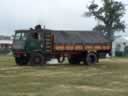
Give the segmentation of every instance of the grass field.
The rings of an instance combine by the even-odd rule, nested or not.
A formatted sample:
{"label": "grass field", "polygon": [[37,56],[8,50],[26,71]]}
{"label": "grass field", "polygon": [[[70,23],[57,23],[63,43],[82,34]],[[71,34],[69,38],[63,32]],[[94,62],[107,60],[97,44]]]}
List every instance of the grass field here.
{"label": "grass field", "polygon": [[128,96],[128,58],[122,59],[124,58],[115,58],[111,59],[101,60],[99,64],[93,66],[77,65],[71,65],[67,64],[59,65],[47,65],[40,67],[30,67],[32,66],[20,67],[16,66],[14,61],[12,57],[8,57],[2,56],[0,58],[0,96]]}

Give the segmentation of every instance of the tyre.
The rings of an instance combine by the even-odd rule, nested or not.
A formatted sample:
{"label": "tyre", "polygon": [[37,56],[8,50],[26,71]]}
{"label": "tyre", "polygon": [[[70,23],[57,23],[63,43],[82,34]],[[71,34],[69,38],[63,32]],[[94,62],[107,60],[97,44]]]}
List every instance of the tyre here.
{"label": "tyre", "polygon": [[45,57],[38,53],[34,53],[36,54],[32,54],[31,57],[30,64],[34,66],[39,65],[44,65],[45,63]]}
{"label": "tyre", "polygon": [[96,54],[94,53],[88,53],[86,56],[85,61],[84,59],[84,64],[89,65],[96,64],[98,59],[97,58]]}
{"label": "tyre", "polygon": [[27,57],[16,57],[15,60],[16,64],[20,66],[24,66],[28,64],[28,60],[29,61]]}

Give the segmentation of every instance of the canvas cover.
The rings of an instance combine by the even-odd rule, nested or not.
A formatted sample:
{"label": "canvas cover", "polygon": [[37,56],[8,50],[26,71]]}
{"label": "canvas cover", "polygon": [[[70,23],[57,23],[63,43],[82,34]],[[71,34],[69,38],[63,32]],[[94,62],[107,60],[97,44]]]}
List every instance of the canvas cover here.
{"label": "canvas cover", "polygon": [[109,40],[106,39],[104,35],[100,32],[96,32],[86,31],[55,31],[53,32],[54,34],[54,39],[56,44],[110,44]]}

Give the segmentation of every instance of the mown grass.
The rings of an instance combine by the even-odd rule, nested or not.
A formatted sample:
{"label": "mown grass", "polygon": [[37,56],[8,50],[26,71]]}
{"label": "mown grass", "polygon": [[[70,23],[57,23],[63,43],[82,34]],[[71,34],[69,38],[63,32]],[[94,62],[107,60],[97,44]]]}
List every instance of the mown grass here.
{"label": "mown grass", "polygon": [[127,96],[128,94],[128,60],[126,57],[125,59],[121,58],[116,58],[101,60],[99,64],[91,66],[79,65],[71,65],[67,64],[59,65],[47,65],[40,67],[36,67],[26,66],[22,67],[16,66],[13,57],[5,56],[1,56],[0,59],[0,96]]}

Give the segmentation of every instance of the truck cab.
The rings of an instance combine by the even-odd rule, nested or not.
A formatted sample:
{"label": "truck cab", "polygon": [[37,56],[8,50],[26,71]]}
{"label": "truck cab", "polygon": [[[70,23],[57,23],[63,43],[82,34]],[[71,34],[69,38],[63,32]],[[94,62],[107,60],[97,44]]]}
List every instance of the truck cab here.
{"label": "truck cab", "polygon": [[15,58],[16,64],[20,65],[24,65],[28,64],[30,60],[30,56],[34,51],[36,52],[42,50],[43,45],[41,44],[44,44],[40,41],[42,41],[40,37],[41,33],[40,35],[41,32],[38,32],[34,30],[19,30],[15,31],[15,34],[13,42],[13,48],[12,46],[14,56]]}

